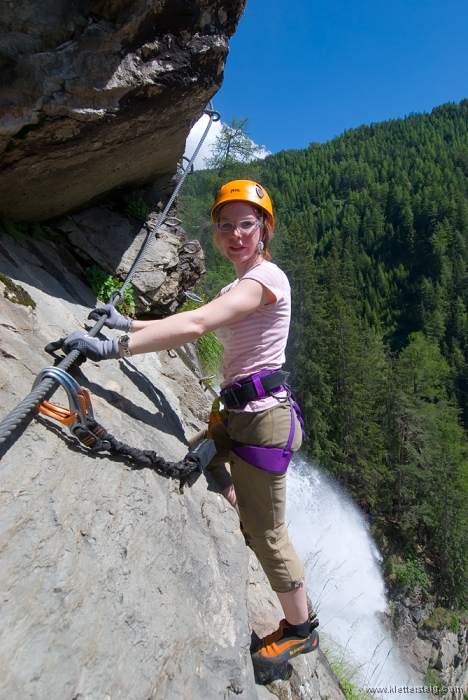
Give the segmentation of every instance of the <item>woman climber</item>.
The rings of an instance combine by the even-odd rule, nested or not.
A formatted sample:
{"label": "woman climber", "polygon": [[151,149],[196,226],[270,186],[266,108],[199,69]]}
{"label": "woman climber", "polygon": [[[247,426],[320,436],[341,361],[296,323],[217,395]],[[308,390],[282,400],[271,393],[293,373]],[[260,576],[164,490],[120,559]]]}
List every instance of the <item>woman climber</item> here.
{"label": "woman climber", "polygon": [[[287,277],[270,259],[269,248],[273,234],[274,218],[270,197],[262,186],[249,180],[236,180],[223,186],[216,197],[211,214],[215,224],[214,243],[220,251],[234,266],[237,279],[222,290],[214,300],[202,307],[160,320],[148,321],[131,320],[122,316],[110,305],[94,310],[90,316],[107,315],[105,325],[131,334],[103,341],[78,331],[72,334],[63,342],[66,352],[76,349],[93,360],[112,359],[178,347],[214,330],[224,347],[223,379],[220,396],[229,412],[227,421],[217,423],[211,432],[218,452],[208,466],[220,485],[224,496],[238,512],[246,539],[256,554],[283,609],[285,617],[276,631],[262,639],[252,653],[253,662],[262,667],[271,667],[318,648],[318,637],[308,611],[304,567],[290,542],[285,521],[286,469],[293,452],[299,449],[302,442],[300,412],[287,384],[287,374],[281,371],[289,329],[291,308],[290,287]],[[230,474],[224,464],[230,462]]]}

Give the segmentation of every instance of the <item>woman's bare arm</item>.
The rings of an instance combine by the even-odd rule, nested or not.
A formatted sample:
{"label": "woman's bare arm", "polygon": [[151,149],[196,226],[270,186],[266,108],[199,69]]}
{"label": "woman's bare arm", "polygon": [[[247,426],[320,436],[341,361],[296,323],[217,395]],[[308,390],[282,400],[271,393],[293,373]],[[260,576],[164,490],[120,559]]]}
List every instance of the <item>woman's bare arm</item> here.
{"label": "woman's bare arm", "polygon": [[134,321],[129,346],[130,350],[133,355],[155,351],[171,349],[192,341],[213,330],[227,325],[248,315],[257,309],[276,300],[274,294],[259,282],[251,279],[246,279],[241,281],[225,294],[218,297],[209,303],[197,309],[173,315],[165,319],[147,322]]}

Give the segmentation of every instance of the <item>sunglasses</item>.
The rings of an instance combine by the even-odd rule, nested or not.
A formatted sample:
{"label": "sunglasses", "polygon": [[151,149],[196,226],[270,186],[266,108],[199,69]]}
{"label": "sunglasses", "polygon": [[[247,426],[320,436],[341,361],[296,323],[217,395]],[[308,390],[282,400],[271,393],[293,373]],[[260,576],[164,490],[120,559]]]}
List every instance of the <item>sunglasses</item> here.
{"label": "sunglasses", "polygon": [[218,232],[223,233],[229,233],[233,232],[236,228],[243,232],[248,233],[252,231],[263,223],[261,220],[247,220],[249,219],[240,221],[236,224],[226,221],[220,221],[216,223],[216,228]]}

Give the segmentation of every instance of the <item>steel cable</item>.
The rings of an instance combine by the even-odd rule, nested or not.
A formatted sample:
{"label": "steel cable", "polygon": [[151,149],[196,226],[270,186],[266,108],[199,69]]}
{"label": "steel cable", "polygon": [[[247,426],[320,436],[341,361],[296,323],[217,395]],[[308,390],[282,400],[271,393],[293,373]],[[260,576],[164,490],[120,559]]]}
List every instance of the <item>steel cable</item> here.
{"label": "steel cable", "polygon": [[[4,442],[7,438],[35,407],[39,403],[54,392],[60,384],[57,380],[48,377],[42,380],[40,384],[27,395],[0,424],[0,444]],[[72,350],[57,366],[66,372],[78,358],[81,353],[77,350]],[[89,332],[89,336],[95,336],[101,329],[107,317],[103,316],[93,327]]]}
{"label": "steel cable", "polygon": [[187,175],[191,170],[193,164],[206,138],[213,122],[219,121],[220,115],[211,109],[205,111],[209,116],[209,122],[192,156],[182,174],[181,178],[177,184],[166,206],[161,214],[152,230],[148,234],[146,239],[122,286],[115,296],[111,303],[115,306],[118,299],[123,298],[123,293],[133,277],[141,261],[159,229],[166,218],[169,211]]}
{"label": "steel cable", "polygon": [[[187,166],[183,170],[182,175],[167,204],[153,228],[149,233],[144,244],[131,268],[128,273],[123,285],[111,301],[114,307],[123,296],[123,292],[129,283],[157,232],[166,218],[167,214],[195,160],[207,136],[212,124],[220,119],[219,113],[213,110],[210,102],[210,108],[204,112],[209,115],[209,122]],[[46,378],[20,402],[0,424],[0,445],[4,442],[34,408],[43,400],[53,394],[60,384],[56,379]],[[57,366],[66,372],[81,354],[77,349],[67,355]],[[91,336],[96,336],[103,326],[106,319],[104,315],[87,333]]]}

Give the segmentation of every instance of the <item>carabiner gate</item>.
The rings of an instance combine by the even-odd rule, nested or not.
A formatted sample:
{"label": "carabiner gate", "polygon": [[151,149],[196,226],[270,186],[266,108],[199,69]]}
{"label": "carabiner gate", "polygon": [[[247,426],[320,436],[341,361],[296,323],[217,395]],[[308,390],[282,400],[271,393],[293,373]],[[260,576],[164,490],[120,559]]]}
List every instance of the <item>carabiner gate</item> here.
{"label": "carabiner gate", "polygon": [[37,376],[33,385],[33,389],[46,377],[50,377],[58,381],[65,390],[67,394],[69,405],[69,409],[53,404],[48,401],[41,402],[36,408],[42,414],[52,418],[67,426],[73,434],[77,426],[87,428],[87,420],[94,420],[94,417],[90,395],[87,389],[79,385],[74,378],[70,376],[67,372],[57,367],[50,366],[44,368]]}

